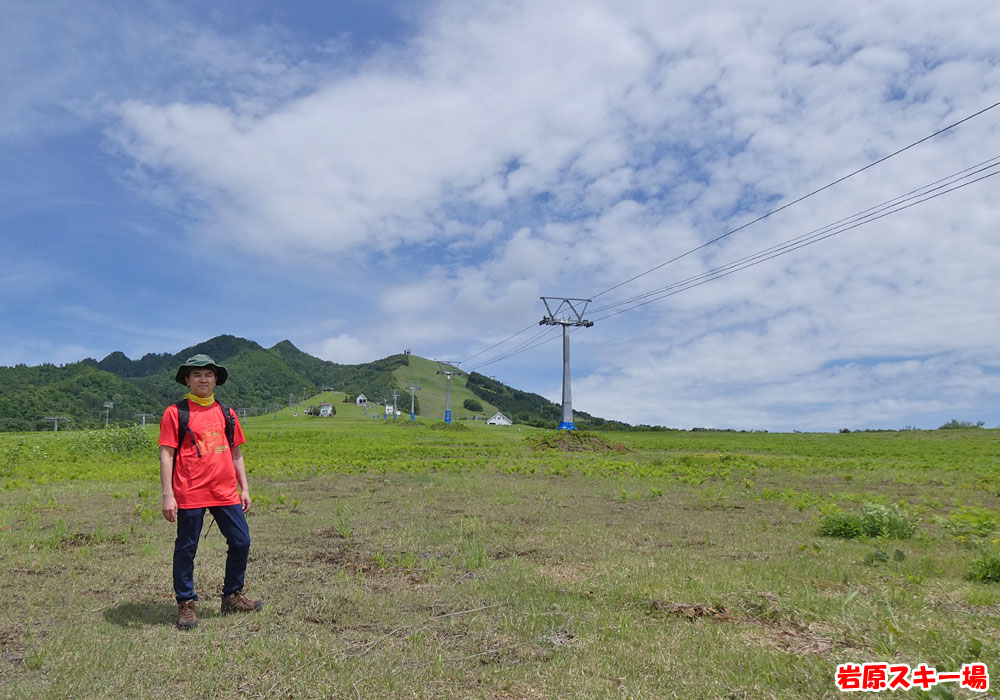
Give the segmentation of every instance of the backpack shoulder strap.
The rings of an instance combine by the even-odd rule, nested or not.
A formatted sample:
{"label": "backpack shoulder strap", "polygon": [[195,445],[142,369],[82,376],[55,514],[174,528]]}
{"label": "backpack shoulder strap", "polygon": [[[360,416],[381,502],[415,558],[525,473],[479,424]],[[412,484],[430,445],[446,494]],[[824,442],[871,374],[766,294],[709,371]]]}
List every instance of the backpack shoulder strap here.
{"label": "backpack shoulder strap", "polygon": [[234,444],[235,436],[235,419],[232,413],[232,409],[227,406],[222,402],[217,400],[216,402],[221,408],[225,421],[225,434],[227,439],[228,445],[232,448]]}
{"label": "backpack shoulder strap", "polygon": [[[177,458],[185,436],[189,431],[189,420],[190,414],[189,405],[187,399],[181,399],[175,403],[178,413],[178,445],[174,453],[173,461],[175,465]],[[197,450],[197,444],[195,441],[195,446]],[[194,442],[193,434],[192,441]],[[200,457],[200,450],[198,450],[199,454]]]}
{"label": "backpack shoulder strap", "polygon": [[175,403],[178,413],[178,450],[185,436],[188,431],[190,411],[187,399],[181,399]]}

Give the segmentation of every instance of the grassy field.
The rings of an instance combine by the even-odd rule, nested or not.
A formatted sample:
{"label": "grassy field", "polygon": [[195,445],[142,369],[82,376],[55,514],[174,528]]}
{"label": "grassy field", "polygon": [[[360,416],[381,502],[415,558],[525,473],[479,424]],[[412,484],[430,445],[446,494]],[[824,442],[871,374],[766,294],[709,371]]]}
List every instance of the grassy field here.
{"label": "grassy field", "polygon": [[[992,561],[1000,579],[1000,430],[848,434],[630,433],[601,435],[607,441],[553,448],[550,432],[525,428],[452,427],[367,420],[350,405],[337,403],[338,417],[265,416],[248,420],[246,456],[254,499],[248,593],[267,602],[259,615],[223,618],[217,614],[226,546],[214,527],[203,540],[197,563],[201,625],[189,633],[175,630],[171,582],[172,527],[160,517],[154,429],[0,435],[0,698],[672,698],[781,699],[842,697],[833,682],[837,663],[878,661],[932,665],[945,672],[976,661],[1000,672],[1000,583],[990,577]],[[903,540],[881,535],[846,538],[821,535],[862,513],[905,523],[913,529]],[[985,697],[949,682],[925,694],[933,698]]]}

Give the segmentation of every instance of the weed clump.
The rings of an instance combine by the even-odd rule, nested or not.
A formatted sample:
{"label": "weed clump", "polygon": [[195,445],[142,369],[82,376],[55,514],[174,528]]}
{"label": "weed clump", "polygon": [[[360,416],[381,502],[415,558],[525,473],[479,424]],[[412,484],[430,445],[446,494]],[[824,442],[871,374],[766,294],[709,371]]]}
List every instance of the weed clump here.
{"label": "weed clump", "polygon": [[630,451],[620,442],[614,443],[594,433],[582,431],[561,430],[554,433],[548,433],[530,436],[525,440],[533,451],[546,450],[573,452],[596,452],[600,453],[615,452],[623,453]]}
{"label": "weed clump", "polygon": [[914,533],[917,526],[896,506],[888,506],[872,503],[867,503],[862,506],[861,513],[848,513],[840,511],[828,513],[820,520],[819,535],[847,539],[884,537],[894,539],[909,539]]}
{"label": "weed clump", "polygon": [[458,423],[451,423],[439,422],[431,425],[430,428],[434,430],[468,431],[471,429],[467,426]]}
{"label": "weed clump", "polygon": [[969,536],[974,535],[982,538],[987,537],[1000,528],[1000,513],[991,509],[972,506],[961,506],[948,515],[946,519],[937,518],[955,537]]}
{"label": "weed clump", "polygon": [[83,432],[74,435],[76,446],[87,453],[96,454],[106,453],[131,455],[134,451],[149,450],[155,445],[152,435],[138,425],[120,426],[114,425],[103,429]]}
{"label": "weed clump", "polygon": [[987,583],[995,583],[1000,582],[1000,552],[990,550],[984,547],[978,557],[971,562],[967,577],[969,580]]}

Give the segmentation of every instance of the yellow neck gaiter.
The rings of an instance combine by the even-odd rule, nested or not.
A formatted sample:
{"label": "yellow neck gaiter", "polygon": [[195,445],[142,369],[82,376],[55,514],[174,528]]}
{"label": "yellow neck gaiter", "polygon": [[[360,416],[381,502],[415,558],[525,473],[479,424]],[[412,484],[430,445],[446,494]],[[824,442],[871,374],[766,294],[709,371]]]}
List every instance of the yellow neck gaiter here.
{"label": "yellow neck gaiter", "polygon": [[208,397],[202,398],[197,396],[192,393],[187,393],[184,397],[192,402],[204,407],[212,405],[215,401],[214,397],[214,393]]}

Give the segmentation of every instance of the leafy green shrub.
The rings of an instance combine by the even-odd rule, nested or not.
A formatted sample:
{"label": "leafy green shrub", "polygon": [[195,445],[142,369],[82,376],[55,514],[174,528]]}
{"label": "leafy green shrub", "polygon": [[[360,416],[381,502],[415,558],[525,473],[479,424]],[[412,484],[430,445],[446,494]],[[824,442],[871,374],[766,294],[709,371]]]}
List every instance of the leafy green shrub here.
{"label": "leafy green shrub", "polygon": [[468,398],[463,401],[463,407],[468,410],[473,412],[477,412],[481,413],[483,410],[483,405],[478,401],[474,399]]}
{"label": "leafy green shrub", "polygon": [[24,442],[8,447],[0,448],[0,477],[8,476],[13,474],[15,469],[22,460],[25,450]]}
{"label": "leafy green shrub", "polygon": [[953,429],[968,429],[981,428],[985,425],[984,421],[978,421],[974,423],[967,421],[960,421],[956,419],[953,419],[937,428],[940,430]]}
{"label": "leafy green shrub", "polygon": [[886,537],[894,539],[908,539],[915,533],[915,525],[897,505],[891,507],[879,504],[870,503],[863,506],[861,516],[862,528],[866,536],[873,537]]}
{"label": "leafy green shrub", "polygon": [[861,519],[858,514],[841,512],[829,513],[823,516],[820,521],[819,534],[823,536],[845,539],[852,539],[862,537],[863,533],[861,525]]}
{"label": "leafy green shrub", "polygon": [[1000,582],[1000,553],[994,550],[992,551],[984,547],[978,557],[971,562],[967,576],[970,580],[982,582],[986,583],[991,582]]}
{"label": "leafy green shrub", "polygon": [[829,512],[821,518],[819,530],[820,535],[845,539],[853,539],[863,537],[883,537],[895,539],[907,539],[915,533],[915,524],[896,506],[888,506],[872,503],[867,503],[862,506],[861,513]]}

